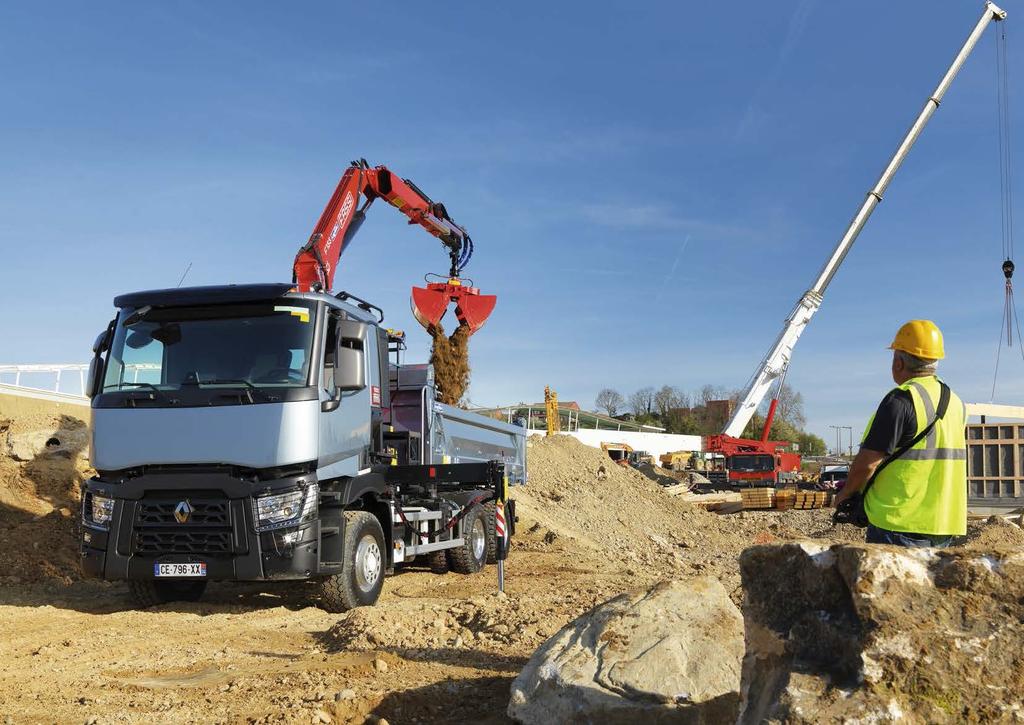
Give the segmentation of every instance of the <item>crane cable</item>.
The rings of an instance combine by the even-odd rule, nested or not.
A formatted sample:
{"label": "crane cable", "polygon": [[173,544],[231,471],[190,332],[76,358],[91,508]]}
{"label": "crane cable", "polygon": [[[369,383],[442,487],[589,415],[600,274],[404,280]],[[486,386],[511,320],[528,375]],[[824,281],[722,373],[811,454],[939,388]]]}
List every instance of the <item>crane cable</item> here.
{"label": "crane cable", "polygon": [[1012,277],[1015,267],[1013,262],[1014,250],[1014,239],[1012,160],[1010,137],[1009,93],[1006,32],[1006,24],[1002,23],[996,44],[998,137],[999,144],[1002,257],[1001,267],[1004,277],[1004,301],[991,395],[991,401],[995,398],[1003,336],[1005,330],[1007,346],[1013,348],[1013,329],[1017,330],[1017,342],[1021,349],[1022,360],[1024,360],[1024,345],[1013,293]]}

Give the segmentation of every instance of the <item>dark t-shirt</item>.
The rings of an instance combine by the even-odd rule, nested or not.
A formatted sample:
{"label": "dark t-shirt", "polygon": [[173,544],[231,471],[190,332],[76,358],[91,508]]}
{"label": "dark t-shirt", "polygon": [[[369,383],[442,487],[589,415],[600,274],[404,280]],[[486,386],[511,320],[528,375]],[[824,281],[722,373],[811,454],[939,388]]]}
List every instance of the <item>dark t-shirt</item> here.
{"label": "dark t-shirt", "polygon": [[917,420],[911,392],[896,388],[886,395],[879,405],[867,436],[860,447],[889,455],[912,441],[917,432]]}

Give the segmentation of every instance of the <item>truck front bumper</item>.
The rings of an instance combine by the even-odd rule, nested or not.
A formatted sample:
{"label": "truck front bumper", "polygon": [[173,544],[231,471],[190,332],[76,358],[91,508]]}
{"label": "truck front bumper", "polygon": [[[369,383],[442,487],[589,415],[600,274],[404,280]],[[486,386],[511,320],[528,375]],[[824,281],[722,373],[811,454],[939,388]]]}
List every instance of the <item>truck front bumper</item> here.
{"label": "truck front bumper", "polygon": [[[254,484],[225,474],[144,475],[116,485],[94,477],[83,487],[83,504],[94,494],[114,499],[108,527],[94,525],[87,512],[83,517],[81,548],[81,567],[84,575],[110,580],[153,580],[158,564],[201,562],[206,564],[206,580],[249,581],[304,579],[326,572],[320,558],[321,522],[315,515],[293,526],[257,532],[253,504],[255,495],[291,490],[316,481],[310,474]],[[192,513],[188,519],[178,522],[173,513],[184,501]]]}

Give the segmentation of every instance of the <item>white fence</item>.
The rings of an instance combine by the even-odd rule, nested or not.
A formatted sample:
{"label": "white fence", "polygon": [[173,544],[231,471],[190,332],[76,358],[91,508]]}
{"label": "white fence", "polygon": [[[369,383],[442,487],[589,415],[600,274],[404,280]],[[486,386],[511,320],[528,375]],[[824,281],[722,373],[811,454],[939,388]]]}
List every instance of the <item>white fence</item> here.
{"label": "white fence", "polygon": [[[85,389],[85,377],[89,368],[89,364],[16,364],[4,365],[0,364],[0,383],[6,387],[20,388],[83,396]],[[125,366],[131,375],[132,382],[139,382],[140,374],[160,370],[160,364],[140,363]]]}
{"label": "white fence", "polygon": [[[85,388],[85,376],[89,366],[85,364],[17,364],[15,365],[0,365],[0,384],[10,387],[49,391],[56,393],[73,393],[68,387],[70,378],[75,393],[81,395]],[[62,391],[62,383],[65,387]]]}

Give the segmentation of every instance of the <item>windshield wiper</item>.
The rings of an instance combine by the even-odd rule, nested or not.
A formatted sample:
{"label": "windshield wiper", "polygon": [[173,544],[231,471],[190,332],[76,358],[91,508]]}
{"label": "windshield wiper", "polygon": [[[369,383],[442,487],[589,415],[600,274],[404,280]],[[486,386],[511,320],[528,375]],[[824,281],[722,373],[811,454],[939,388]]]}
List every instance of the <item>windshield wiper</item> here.
{"label": "windshield wiper", "polygon": [[182,385],[192,385],[196,386],[205,385],[236,385],[245,388],[246,397],[249,403],[254,403],[253,391],[264,393],[260,389],[248,380],[244,379],[212,379],[206,380],[185,381]]}
{"label": "windshield wiper", "polygon": [[167,402],[173,405],[177,403],[176,399],[169,398],[166,392],[160,389],[154,384],[148,383],[133,382],[131,383],[121,383],[118,387],[117,392],[125,392],[124,387],[140,387],[150,389],[152,392],[142,395],[127,394],[125,398],[125,406],[137,407],[137,402],[142,401],[159,399]]}

